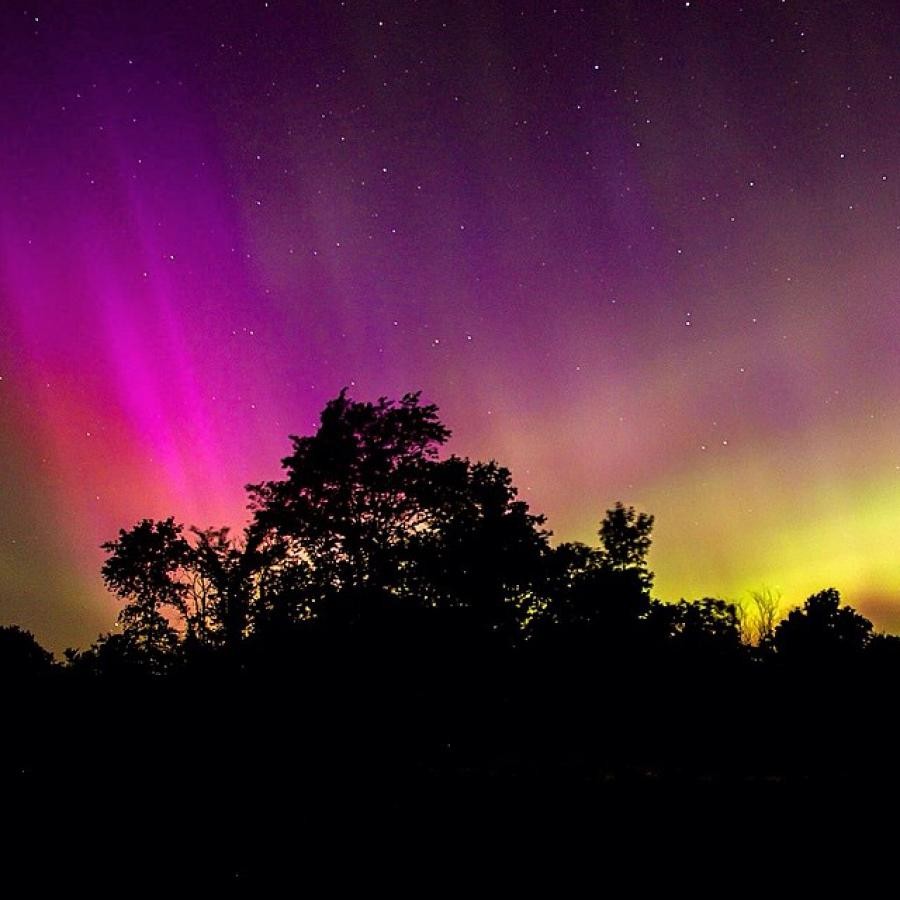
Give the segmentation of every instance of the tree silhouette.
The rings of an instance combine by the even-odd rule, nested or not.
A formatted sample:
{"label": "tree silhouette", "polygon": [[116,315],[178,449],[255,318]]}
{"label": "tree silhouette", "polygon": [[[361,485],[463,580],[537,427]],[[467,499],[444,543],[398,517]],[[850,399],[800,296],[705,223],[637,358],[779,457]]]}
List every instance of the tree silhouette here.
{"label": "tree silhouette", "polygon": [[592,547],[578,542],[561,544],[547,554],[544,570],[546,601],[542,614],[533,629],[547,638],[557,631],[556,637],[569,643],[577,634],[579,643],[596,641],[599,635],[628,644],[639,621],[649,611],[652,574],[647,567],[647,556],[650,548],[653,517],[618,503],[606,512],[599,529],[601,547]]}
{"label": "tree silhouette", "polygon": [[867,648],[873,636],[873,627],[870,621],[850,607],[842,606],[839,592],[832,587],[808,597],[802,608],[791,611],[774,631],[774,645],[780,657],[791,661],[809,663],[838,662],[859,654]]}
{"label": "tree silhouette", "polygon": [[10,679],[29,678],[48,674],[54,666],[53,655],[42,647],[31,632],[14,625],[10,626],[0,626],[0,680]]}
{"label": "tree silhouette", "polygon": [[778,613],[782,600],[780,592],[776,592],[767,586],[750,592],[750,598],[752,603],[750,640],[759,647],[765,650],[771,646],[774,636]]}
{"label": "tree silhouette", "polygon": [[85,649],[67,648],[64,654],[69,670],[77,675],[103,678],[115,684],[151,675],[162,675],[172,670],[176,645],[168,641],[164,646],[148,645],[136,629],[127,628],[121,632],[113,632],[100,635],[92,645]]}
{"label": "tree silhouette", "polygon": [[248,531],[250,545],[261,561],[264,607],[292,592],[291,604],[301,615],[323,601],[347,591],[374,593],[396,587],[406,547],[415,532],[429,526],[430,516],[424,501],[429,470],[450,433],[438,419],[436,406],[420,404],[420,394],[406,394],[398,404],[383,397],[376,403],[352,402],[344,390],[322,410],[319,430],[311,437],[292,437],[293,452],[282,461],[286,478],[248,486],[253,520]]}
{"label": "tree silhouette", "polygon": [[638,513],[632,506],[625,507],[623,503],[617,501],[612,509],[607,510],[599,530],[605,565],[614,572],[634,572],[638,574],[644,587],[649,590],[652,586],[653,573],[647,569],[647,557],[652,542],[651,535],[654,520],[653,516],[642,512]]}
{"label": "tree silhouette", "polygon": [[188,617],[190,634],[195,636],[202,643],[212,642],[221,643],[230,648],[236,648],[245,637],[249,624],[253,588],[254,564],[252,554],[232,540],[227,528],[190,529],[195,541],[183,563],[189,570],[188,595],[191,599],[191,612]]}
{"label": "tree silhouette", "polygon": [[124,627],[123,642],[117,642],[118,650],[127,655],[142,652],[161,659],[171,652],[183,636],[188,646],[222,644],[233,647],[240,643],[248,627],[252,575],[252,558],[231,539],[228,528],[189,529],[190,540],[185,536],[183,527],[170,518],[162,521],[145,519],[128,531],[121,531],[117,540],[102,545],[109,555],[101,571],[107,587],[126,602],[117,620]]}
{"label": "tree silhouette", "polygon": [[404,590],[430,607],[469,607],[488,627],[509,630],[518,629],[539,601],[539,593],[549,533],[543,529],[544,517],[529,513],[527,504],[518,499],[509,470],[492,461],[484,464],[453,457],[430,467],[422,496],[429,512],[426,527],[415,530],[409,537]]}
{"label": "tree silhouette", "polygon": [[180,579],[180,574],[190,558],[190,547],[183,535],[183,527],[170,518],[162,521],[144,519],[128,531],[121,530],[117,539],[102,545],[109,555],[101,570],[106,586],[126,603],[117,619],[124,629],[125,638],[157,663],[163,661],[174,649],[178,642],[178,632],[171,620],[188,621],[188,610],[186,602],[187,587]]}
{"label": "tree silhouette", "polygon": [[682,599],[677,604],[654,601],[651,610],[654,630],[671,640],[683,656],[701,657],[711,655],[728,656],[737,653],[741,647],[741,627],[740,614],[737,606],[724,600],[715,598],[704,598],[691,602]]}

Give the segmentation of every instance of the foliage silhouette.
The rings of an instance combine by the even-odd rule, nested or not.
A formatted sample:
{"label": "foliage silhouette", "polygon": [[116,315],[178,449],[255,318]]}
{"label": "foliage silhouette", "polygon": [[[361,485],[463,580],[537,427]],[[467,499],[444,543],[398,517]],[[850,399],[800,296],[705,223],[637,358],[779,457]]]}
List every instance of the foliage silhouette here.
{"label": "foliage silhouette", "polygon": [[781,594],[767,587],[749,592],[752,605],[752,620],[750,638],[758,647],[765,649],[770,648],[773,642],[778,612],[781,605]]}
{"label": "foliage silhouette", "polygon": [[[870,772],[891,772],[891,724],[883,714],[900,670],[900,638],[879,634],[830,587],[775,623],[780,598],[765,590],[752,595],[753,616],[717,597],[667,604],[653,597],[652,516],[616,502],[598,524],[599,544],[553,543],[545,522],[519,498],[510,471],[495,461],[480,462],[440,453],[451,434],[418,393],[372,403],[352,401],[344,391],[326,404],[315,434],[293,438],[282,478],[248,486],[250,521],[244,530],[186,528],[172,519],[141,521],[106,544],[102,578],[122,604],[119,628],[57,665],[27,631],[0,627],[0,681],[11,686],[10,739],[0,753],[0,774],[12,797],[22,787],[23,802],[33,803],[34,789],[90,809],[94,784],[128,783],[148,847],[165,832],[193,850],[179,859],[182,872],[261,878],[274,845],[285,858],[361,816],[373,834],[407,826],[406,838],[441,827],[456,834],[469,809],[482,810],[496,794],[502,828],[515,830],[519,817],[571,815],[578,795],[603,822],[608,844],[637,798],[645,797],[649,816],[671,806],[667,792],[714,784],[749,801],[761,785],[854,784]],[[273,825],[287,809],[295,818],[281,833]],[[131,850],[121,865],[140,869]]]}
{"label": "foliage silhouette", "polygon": [[415,530],[428,526],[431,511],[426,501],[428,475],[437,455],[437,448],[447,440],[450,432],[438,421],[436,406],[421,406],[418,394],[407,394],[397,405],[383,397],[376,404],[351,402],[343,391],[322,410],[320,429],[311,437],[292,437],[293,453],[282,461],[285,479],[248,486],[253,520],[248,532],[251,545],[265,559],[265,567],[279,579],[286,577],[307,596],[299,610],[302,616],[316,603],[343,591],[365,589],[377,591],[397,586],[406,548]]}
{"label": "foliage silhouette", "polygon": [[796,661],[808,664],[812,662],[823,662],[831,665],[862,653],[872,641],[873,627],[871,622],[851,608],[840,606],[840,594],[836,589],[830,588],[808,598],[801,609],[792,610],[774,630],[773,640],[780,657],[790,661]]}
{"label": "foliage silhouette", "polygon": [[12,626],[0,626],[0,682],[10,679],[33,678],[47,675],[53,670],[54,664],[53,655],[42,647],[31,632],[14,625]]}
{"label": "foliage silhouette", "polygon": [[103,578],[108,588],[126,602],[117,619],[124,626],[126,638],[155,665],[163,665],[165,660],[178,646],[178,634],[164,613],[169,612],[187,619],[186,585],[179,580],[179,574],[189,558],[190,549],[182,534],[182,527],[169,518],[161,522],[145,519],[128,531],[121,530],[117,539],[103,545],[109,556],[102,569]]}
{"label": "foliage silhouette", "polygon": [[653,516],[637,511],[632,507],[626,507],[620,502],[616,502],[615,506],[608,510],[600,526],[599,532],[605,564],[613,571],[620,572],[633,571],[640,575],[641,582],[648,590],[652,585],[652,574],[647,568],[647,557],[651,544],[651,533],[654,520]]}

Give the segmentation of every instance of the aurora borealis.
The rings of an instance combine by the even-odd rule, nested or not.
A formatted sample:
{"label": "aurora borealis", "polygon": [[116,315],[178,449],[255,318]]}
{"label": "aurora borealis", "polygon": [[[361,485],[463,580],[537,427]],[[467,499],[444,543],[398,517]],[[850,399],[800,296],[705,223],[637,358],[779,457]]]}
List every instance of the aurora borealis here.
{"label": "aurora borealis", "polygon": [[547,514],[556,539],[591,540],[604,509],[620,498],[657,516],[652,562],[661,599],[713,595],[736,600],[763,584],[782,591],[786,607],[831,584],[882,628],[900,627],[900,7],[893,3],[703,2],[546,3],[117,3],[72,1],[4,5],[0,15],[3,126],[0,145],[0,621],[20,623],[53,648],[85,644],[112,626],[116,605],[100,584],[101,543],[142,516],[169,516],[201,526],[243,522],[245,483],[275,476],[290,433],[309,433],[324,402],[347,384],[359,400],[421,389],[453,431],[452,452],[504,462],[533,510]]}

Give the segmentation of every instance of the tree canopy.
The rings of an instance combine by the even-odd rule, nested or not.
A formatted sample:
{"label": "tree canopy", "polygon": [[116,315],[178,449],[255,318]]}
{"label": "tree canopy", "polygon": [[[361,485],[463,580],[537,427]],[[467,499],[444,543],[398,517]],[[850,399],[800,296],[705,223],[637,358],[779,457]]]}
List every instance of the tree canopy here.
{"label": "tree canopy", "polygon": [[652,598],[653,574],[649,566],[654,516],[618,501],[606,510],[597,528],[598,544],[564,543],[553,546],[545,520],[520,499],[510,471],[495,461],[480,462],[441,453],[451,435],[433,404],[423,403],[419,392],[370,402],[352,400],[345,389],[325,405],[314,434],[291,437],[291,453],[282,460],[283,477],[247,486],[250,521],[240,534],[225,528],[187,529],[173,519],[141,521],[105,545],[104,580],[123,603],[119,618],[122,634],[108,638],[103,653],[120,652],[162,670],[178,654],[205,647],[236,650],[248,637],[314,622],[338,628],[392,617],[452,612],[470,628],[504,636],[511,645],[537,643],[610,654],[663,641],[690,653],[760,654],[774,652],[781,660],[842,656],[864,650],[872,640],[872,624],[841,602],[833,588],[812,597],[775,627],[779,599],[769,591],[753,592],[749,617],[738,604],[715,598],[664,605]]}

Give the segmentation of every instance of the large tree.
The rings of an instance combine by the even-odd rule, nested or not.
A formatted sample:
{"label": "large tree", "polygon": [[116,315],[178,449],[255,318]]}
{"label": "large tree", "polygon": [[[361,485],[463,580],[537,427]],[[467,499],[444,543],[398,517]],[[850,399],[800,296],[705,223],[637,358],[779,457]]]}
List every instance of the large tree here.
{"label": "large tree", "polygon": [[439,420],[436,406],[421,404],[419,393],[405,395],[398,403],[382,398],[375,403],[352,401],[343,390],[322,412],[319,429],[309,437],[293,437],[293,453],[283,460],[284,479],[249,486],[253,519],[248,530],[249,544],[259,563],[259,608],[266,616],[296,618],[322,615],[363,602],[371,609],[374,598],[404,600],[409,607],[470,607],[495,626],[521,621],[534,597],[547,536],[541,527],[544,518],[530,514],[527,505],[518,498],[509,471],[495,462],[477,463],[454,456],[442,461],[437,454],[451,433]]}
{"label": "large tree", "polygon": [[260,575],[264,605],[276,604],[275,595],[294,592],[292,603],[301,613],[311,611],[318,601],[349,591],[373,593],[396,588],[411,537],[432,523],[428,482],[439,449],[451,432],[438,419],[436,406],[422,404],[418,393],[405,395],[398,403],[381,397],[376,403],[351,401],[345,391],[325,405],[317,432],[309,437],[292,436],[293,452],[282,461],[285,478],[248,486],[253,519],[248,529],[249,541],[263,568]]}

